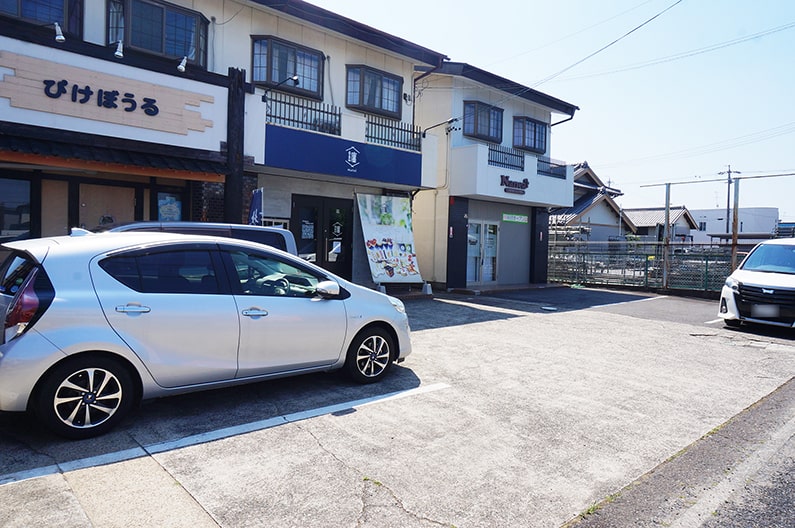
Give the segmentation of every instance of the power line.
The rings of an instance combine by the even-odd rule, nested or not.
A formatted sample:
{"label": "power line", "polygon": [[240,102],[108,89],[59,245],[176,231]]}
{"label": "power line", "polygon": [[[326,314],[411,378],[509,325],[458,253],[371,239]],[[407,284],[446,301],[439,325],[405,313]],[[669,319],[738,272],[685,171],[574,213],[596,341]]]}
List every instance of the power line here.
{"label": "power line", "polygon": [[490,66],[511,60],[548,47],[570,38],[581,34],[587,31],[626,14],[639,8],[654,0],[647,0],[631,8],[586,27],[568,34],[555,40],[515,55],[506,57],[502,59],[493,62],[488,65]]}
{"label": "power line", "polygon": [[574,80],[578,80],[595,77],[615,74],[644,68],[691,57],[729,47],[772,34],[790,29],[795,27],[795,21],[787,24],[773,28],[751,35],[732,40],[714,44],[706,47],[688,51],[673,55],[659,58],[614,69],[591,73],[564,77],[556,80],[560,82]]}
{"label": "power line", "polygon": [[606,45],[560,71],[536,82],[532,87],[534,88],[551,80],[582,63],[605,50],[614,45],[628,36],[651,22],[683,1],[684,0],[677,0],[677,1],[652,17]]}
{"label": "power line", "polygon": [[661,154],[653,155],[610,163],[599,164],[603,167],[607,167],[612,168],[654,161],[666,161],[672,159],[678,159],[698,156],[735,148],[749,144],[763,141],[795,132],[795,122],[791,122],[782,125],[740,136],[704,145]]}

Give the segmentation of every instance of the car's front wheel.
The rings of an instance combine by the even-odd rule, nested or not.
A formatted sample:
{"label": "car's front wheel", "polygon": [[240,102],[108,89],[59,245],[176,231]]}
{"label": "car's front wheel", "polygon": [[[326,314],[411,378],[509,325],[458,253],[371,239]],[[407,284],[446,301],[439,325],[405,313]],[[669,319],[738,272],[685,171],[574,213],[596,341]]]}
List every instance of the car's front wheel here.
{"label": "car's front wheel", "polygon": [[391,367],[395,347],[393,339],[389,333],[382,328],[372,327],[364,330],[358,334],[349,347],[346,362],[346,367],[349,375],[356,381],[360,383],[371,383],[376,382],[383,378]]}
{"label": "car's front wheel", "polygon": [[60,436],[73,439],[83,439],[103,434],[115,426],[133,406],[135,395],[133,380],[127,369],[119,362],[110,358],[99,356],[73,358],[65,361],[54,368],[43,380],[34,403],[34,412],[44,425]]}
{"label": "car's front wheel", "polygon": [[741,320],[737,319],[724,319],[723,323],[724,322],[725,326],[732,328],[739,328],[742,324]]}

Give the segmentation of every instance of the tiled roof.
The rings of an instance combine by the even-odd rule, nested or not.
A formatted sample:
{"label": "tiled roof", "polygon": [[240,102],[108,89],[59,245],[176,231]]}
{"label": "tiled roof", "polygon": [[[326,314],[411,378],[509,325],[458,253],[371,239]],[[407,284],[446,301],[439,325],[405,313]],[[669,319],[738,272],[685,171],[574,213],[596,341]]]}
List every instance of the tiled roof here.
{"label": "tiled roof", "polygon": [[32,154],[43,157],[58,158],[65,160],[77,160],[180,172],[199,173],[214,175],[224,175],[227,171],[226,164],[218,160],[208,160],[168,155],[157,153],[106,148],[90,145],[84,145],[0,134],[0,157],[5,152],[21,154]]}
{"label": "tiled roof", "polygon": [[[654,227],[660,225],[665,225],[665,208],[643,208],[639,209],[624,209],[623,212],[637,227]],[[687,222],[693,223],[692,219],[688,218],[690,216],[687,210],[684,206],[669,207],[669,220],[671,224],[676,224],[684,215]]]}

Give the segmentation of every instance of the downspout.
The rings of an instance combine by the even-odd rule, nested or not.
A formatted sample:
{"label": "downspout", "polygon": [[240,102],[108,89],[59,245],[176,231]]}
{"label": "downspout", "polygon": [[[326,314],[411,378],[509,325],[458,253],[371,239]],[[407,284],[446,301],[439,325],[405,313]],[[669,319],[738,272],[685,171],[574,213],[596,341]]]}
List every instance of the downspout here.
{"label": "downspout", "polygon": [[443,59],[436,66],[425,72],[415,79],[413,80],[412,103],[412,126],[415,122],[416,112],[416,102],[417,82],[439,70],[443,65]]}
{"label": "downspout", "polygon": [[550,127],[552,127],[569,121],[573,119],[574,115],[575,114],[573,114],[568,117],[568,118],[558,122],[550,124]]}
{"label": "downspout", "polygon": [[[443,58],[436,66],[425,72],[413,80],[412,107],[412,125],[415,125],[416,109],[416,103],[417,83],[424,78],[429,76],[440,69],[443,65]],[[438,193],[438,189],[434,189],[434,204],[433,208],[434,220],[432,251],[431,276],[431,282],[436,282],[436,228],[435,224],[436,214],[436,196]],[[417,189],[410,193],[411,202],[410,206],[413,212],[413,204],[415,195],[421,190]],[[449,170],[446,165],[445,170]]]}

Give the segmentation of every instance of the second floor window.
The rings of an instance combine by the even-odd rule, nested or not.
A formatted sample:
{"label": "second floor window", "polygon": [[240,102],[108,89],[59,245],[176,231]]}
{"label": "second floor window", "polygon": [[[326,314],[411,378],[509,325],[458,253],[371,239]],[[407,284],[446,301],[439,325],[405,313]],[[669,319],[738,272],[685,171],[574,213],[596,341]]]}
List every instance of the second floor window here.
{"label": "second floor window", "polygon": [[477,101],[464,101],[464,116],[463,133],[468,136],[500,144],[502,140],[503,116],[503,109]]}
{"label": "second floor window", "polygon": [[63,31],[80,35],[82,31],[83,0],[0,0],[0,13],[20,18],[38,24],[51,24],[58,21]]}
{"label": "second floor window", "polygon": [[402,78],[379,71],[365,66],[347,66],[347,90],[346,105],[350,108],[382,115],[398,119],[401,117],[401,108]]}
{"label": "second floor window", "polygon": [[113,44],[121,40],[126,47],[134,48],[175,59],[186,57],[192,63],[206,68],[208,21],[200,13],[156,0],[110,0],[108,4],[108,43]]}
{"label": "second floor window", "polygon": [[533,151],[542,154],[546,152],[547,124],[536,120],[525,117],[514,117],[513,140],[513,144],[514,148]]}
{"label": "second floor window", "polygon": [[289,90],[322,99],[323,60],[325,55],[321,52],[270,37],[254,38],[253,45],[253,63],[252,74],[254,83],[273,86],[282,82],[297,74],[298,78],[298,85],[290,81],[281,84]]}

